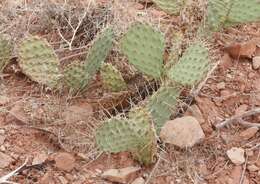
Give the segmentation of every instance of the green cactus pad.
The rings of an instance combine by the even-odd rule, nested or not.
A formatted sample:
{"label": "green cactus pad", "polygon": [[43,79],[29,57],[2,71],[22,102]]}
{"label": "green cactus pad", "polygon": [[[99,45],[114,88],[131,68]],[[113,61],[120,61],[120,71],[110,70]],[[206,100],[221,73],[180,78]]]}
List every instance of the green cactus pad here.
{"label": "green cactus pad", "polygon": [[132,153],[137,160],[144,164],[148,164],[152,162],[154,155],[156,151],[156,141],[154,132],[152,128],[152,124],[150,116],[148,112],[142,109],[139,109],[134,111],[129,119],[120,117],[114,117],[105,121],[103,125],[97,130],[96,135],[96,140],[97,144],[102,150],[107,152],[116,153],[124,151],[128,151]]}
{"label": "green cactus pad", "polygon": [[82,90],[87,86],[89,82],[94,76],[99,69],[106,58],[108,54],[112,47],[114,35],[112,29],[107,28],[104,32],[103,32],[99,35],[93,43],[90,49],[87,57],[85,62],[81,63],[77,62],[73,63],[67,67],[64,71],[65,81],[68,87],[74,92],[76,92]]}
{"label": "green cactus pad", "polygon": [[106,63],[102,65],[101,70],[101,75],[104,88],[110,91],[114,92],[118,92],[123,90],[127,88],[127,86],[120,72],[112,65],[108,63]]}
{"label": "green cactus pad", "polygon": [[24,74],[25,74],[33,80],[39,83],[47,86],[51,88],[55,87],[58,83],[59,79],[61,78],[61,74],[59,71],[59,61],[54,51],[48,43],[48,42],[41,38],[36,36],[30,36],[23,41],[19,47],[18,53],[19,57],[19,64]]}
{"label": "green cactus pad", "polygon": [[170,14],[177,15],[178,15],[183,7],[184,7],[186,0],[152,0],[156,5],[164,11]]}
{"label": "green cactus pad", "polygon": [[138,142],[139,144],[133,149],[131,151],[132,154],[136,160],[145,165],[148,165],[154,162],[154,157],[157,151],[157,145],[155,133],[152,122],[152,118],[150,114],[146,108],[138,107],[133,109],[132,109],[130,113],[129,114],[129,118],[132,124],[136,124],[137,123],[141,125],[139,130],[135,131],[139,137]]}
{"label": "green cactus pad", "polygon": [[10,60],[12,52],[12,48],[10,43],[8,42],[10,41],[5,38],[5,37],[0,35],[0,71],[1,73]]}
{"label": "green cactus pad", "polygon": [[92,76],[88,75],[88,74],[86,71],[86,65],[83,63],[78,62],[80,61],[76,61],[74,62],[65,68],[64,73],[63,71],[64,75],[65,82],[69,88],[73,90],[73,89],[80,90],[84,88],[88,83]]}
{"label": "green cactus pad", "polygon": [[208,3],[208,7],[207,24],[213,31],[217,31],[218,30],[222,27],[223,27],[227,18],[227,13],[231,4],[230,0],[210,0]]}
{"label": "green cactus pad", "polygon": [[216,31],[222,27],[226,27],[242,23],[256,22],[260,20],[260,2],[257,0],[210,0],[208,4],[208,10],[207,23],[210,28],[215,31]]}
{"label": "green cactus pad", "polygon": [[162,126],[166,123],[166,121],[170,119],[170,117],[175,109],[177,104],[180,93],[181,90],[173,87],[162,86],[158,91],[151,96],[148,102],[147,107],[149,110],[152,116],[154,121],[155,127],[157,134],[159,134]]}
{"label": "green cactus pad", "polygon": [[186,51],[183,54],[179,61],[175,66],[171,67],[168,73],[169,78],[182,85],[189,86],[191,86],[197,84],[205,75],[209,68],[209,55],[208,50],[202,43],[198,42],[197,42],[188,47]]}
{"label": "green cactus pad", "polygon": [[112,48],[113,44],[114,34],[113,30],[110,28],[108,28],[102,32],[96,39],[93,43],[92,46],[89,51],[85,63],[87,67],[86,67],[88,74],[88,75],[92,76],[96,74],[97,70],[99,70],[102,64],[105,60],[109,52]]}
{"label": "green cactus pad", "polygon": [[129,62],[135,66],[139,70],[143,73],[156,79],[160,78],[163,68],[163,58],[165,43],[164,37],[161,33],[154,30],[151,26],[144,24],[137,23],[129,28],[127,32],[123,37],[121,41],[121,49],[124,54],[128,57]]}
{"label": "green cactus pad", "polygon": [[232,24],[236,24],[260,21],[260,1],[258,0],[230,0],[232,3],[230,10],[228,14],[228,22],[230,22]]}

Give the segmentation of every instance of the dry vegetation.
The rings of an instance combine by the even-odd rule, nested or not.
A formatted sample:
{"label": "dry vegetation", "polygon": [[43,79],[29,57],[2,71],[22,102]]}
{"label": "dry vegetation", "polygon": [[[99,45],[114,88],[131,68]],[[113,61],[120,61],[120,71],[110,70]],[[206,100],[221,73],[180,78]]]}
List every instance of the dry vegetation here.
{"label": "dry vegetation", "polygon": [[[135,69],[127,63],[127,59],[123,56],[115,46],[106,61],[116,65],[129,85],[129,90],[116,93],[109,93],[103,89],[99,74],[94,77],[86,91],[75,96],[65,90],[51,91],[27,78],[21,71],[17,63],[16,48],[12,57],[12,61],[1,75],[0,88],[0,130],[4,130],[4,135],[0,134],[0,138],[5,137],[4,142],[0,142],[0,151],[11,156],[12,162],[8,167],[0,168],[0,178],[16,168],[29,158],[28,166],[10,180],[20,183],[107,183],[111,183],[100,178],[101,173],[108,169],[138,165],[128,153],[124,153],[108,155],[97,149],[94,138],[94,132],[104,118],[126,111],[158,87],[157,82],[148,82],[145,77],[139,75]],[[250,40],[260,38],[260,23],[255,23],[226,29],[215,34],[213,39],[208,42],[214,70],[208,76],[200,85],[192,90],[192,95],[188,90],[182,94],[182,98],[179,103],[179,110],[173,116],[181,116],[188,113],[198,115],[191,106],[197,105],[200,111],[201,125],[206,135],[206,140],[190,149],[179,149],[171,145],[162,145],[156,163],[150,167],[143,167],[138,176],[144,177],[147,183],[161,184],[186,183],[233,184],[260,183],[260,169],[253,172],[245,168],[253,164],[260,168],[259,131],[248,139],[241,139],[241,133],[247,128],[236,123],[232,124],[227,128],[214,129],[216,124],[232,116],[244,107],[245,111],[259,106],[259,83],[259,70],[252,69],[251,58],[241,59],[233,59],[224,51],[226,47],[235,42],[241,43]],[[63,0],[2,0],[0,4],[0,34],[8,34],[14,44],[18,45],[26,35],[38,35],[46,39],[53,47],[63,67],[77,60],[81,60],[86,57],[87,50],[99,32],[108,25],[113,25],[119,37],[134,21],[148,22],[166,35],[167,39],[167,50],[164,58],[179,57],[188,44],[194,39],[204,17],[206,5],[204,0],[191,1],[192,5],[182,11],[180,16],[169,16],[149,1],[119,0],[112,1],[106,0]],[[76,159],[74,168],[70,172],[62,171],[54,165],[55,154],[64,151],[70,152]],[[232,147],[243,147],[247,152],[247,160],[244,165],[236,166],[230,162],[226,155],[226,151]],[[47,154],[48,158],[42,163],[35,166],[30,162],[40,154]],[[260,118],[259,114],[248,117],[247,121],[259,124]],[[171,55],[171,50],[178,47],[178,54]],[[180,43],[175,34],[182,38]],[[224,83],[224,87],[219,87],[220,83]],[[197,97],[191,98],[195,92]]]}

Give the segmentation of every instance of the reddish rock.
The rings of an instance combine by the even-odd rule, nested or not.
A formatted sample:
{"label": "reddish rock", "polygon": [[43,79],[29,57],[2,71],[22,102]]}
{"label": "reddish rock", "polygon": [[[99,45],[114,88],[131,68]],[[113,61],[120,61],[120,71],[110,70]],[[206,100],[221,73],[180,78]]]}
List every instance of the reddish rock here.
{"label": "reddish rock", "polygon": [[127,168],[117,169],[110,169],[106,171],[102,174],[102,178],[103,178],[109,181],[124,184],[131,182],[132,180],[136,178],[137,174],[137,172],[142,168],[138,167],[125,167]]}
{"label": "reddish rock", "polygon": [[54,157],[55,165],[58,169],[66,171],[70,172],[68,171],[71,171],[75,166],[75,160],[74,156],[70,154],[65,152],[60,152],[62,153],[57,153]]}

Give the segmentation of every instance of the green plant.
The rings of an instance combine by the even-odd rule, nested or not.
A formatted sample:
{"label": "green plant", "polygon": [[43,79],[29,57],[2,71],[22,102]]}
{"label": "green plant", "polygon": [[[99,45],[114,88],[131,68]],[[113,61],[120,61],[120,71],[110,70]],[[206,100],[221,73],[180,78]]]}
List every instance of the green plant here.
{"label": "green plant", "polygon": [[171,114],[176,110],[178,101],[180,94],[181,90],[176,87],[164,86],[163,86],[159,88],[159,90],[154,93],[148,100],[147,107],[152,116],[155,127],[157,134],[159,134],[162,126],[164,125],[166,121],[170,119]]}
{"label": "green plant", "polygon": [[172,66],[168,72],[168,78],[172,80],[179,84],[186,86],[190,86],[194,85],[202,79],[205,75],[209,68],[209,56],[208,49],[200,42],[196,42],[189,46],[183,54],[179,61],[176,65]]}
{"label": "green plant", "polygon": [[257,0],[209,0],[208,5],[207,25],[214,31],[216,31],[223,27],[226,27],[231,26],[237,24],[251,22],[255,22],[260,20],[260,2]]}
{"label": "green plant", "polygon": [[114,36],[113,30],[109,28],[107,28],[100,34],[99,34],[93,42],[85,61],[81,63],[77,62],[70,65],[64,70],[65,81],[72,91],[78,91],[82,90],[87,86],[89,82],[93,77],[99,69],[106,58],[110,50],[112,49]]}
{"label": "green plant", "polygon": [[9,40],[2,35],[0,35],[0,73],[1,73],[10,60],[12,52],[12,48],[10,43]]}
{"label": "green plant", "polygon": [[152,0],[154,3],[164,11],[170,14],[177,15],[179,14],[182,9],[185,5],[185,2],[188,0]]}
{"label": "green plant", "polygon": [[19,47],[18,54],[19,60],[19,64],[23,72],[24,73],[34,81],[38,82],[51,88],[53,88],[57,86],[58,82],[61,77],[61,74],[59,70],[59,61],[54,51],[47,41],[39,37],[35,36],[30,36],[25,39],[22,42]]}
{"label": "green plant", "polygon": [[155,134],[152,125],[151,118],[149,114],[146,109],[140,108],[136,108],[129,116],[129,118],[125,118],[117,116],[112,118],[105,121],[101,127],[97,130],[96,135],[96,141],[99,147],[104,151],[113,153],[117,153],[123,151],[128,151],[132,153],[134,157],[142,163],[146,165],[152,163],[154,154],[156,153],[156,143]]}
{"label": "green plant", "polygon": [[133,65],[144,74],[157,79],[161,77],[163,70],[163,58],[165,43],[164,36],[160,32],[156,31],[150,26],[146,24],[137,23],[129,28],[127,32],[121,40],[121,49],[128,58],[129,62]]}
{"label": "green plant", "polygon": [[127,86],[121,74],[113,65],[108,63],[104,63],[101,68],[101,72],[102,81],[104,88],[110,91],[114,92],[118,92],[123,90],[127,88]]}

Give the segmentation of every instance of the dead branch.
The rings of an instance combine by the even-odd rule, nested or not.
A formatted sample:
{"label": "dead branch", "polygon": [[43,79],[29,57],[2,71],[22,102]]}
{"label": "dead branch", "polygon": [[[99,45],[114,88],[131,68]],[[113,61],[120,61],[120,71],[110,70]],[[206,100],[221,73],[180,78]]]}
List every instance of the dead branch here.
{"label": "dead branch", "polygon": [[25,162],[19,167],[13,171],[6,175],[1,177],[0,180],[0,184],[19,184],[14,182],[8,181],[12,176],[14,176],[20,172],[26,165],[28,161],[28,158],[26,158]]}
{"label": "dead branch", "polygon": [[[241,120],[242,119],[245,117],[253,115],[260,113],[260,108],[256,108],[245,112],[242,114],[233,116],[230,118],[229,118],[226,120],[216,125],[215,127],[218,129],[222,128],[236,121],[239,123],[239,120],[241,124]],[[242,122],[244,125],[245,123],[246,122]]]}

